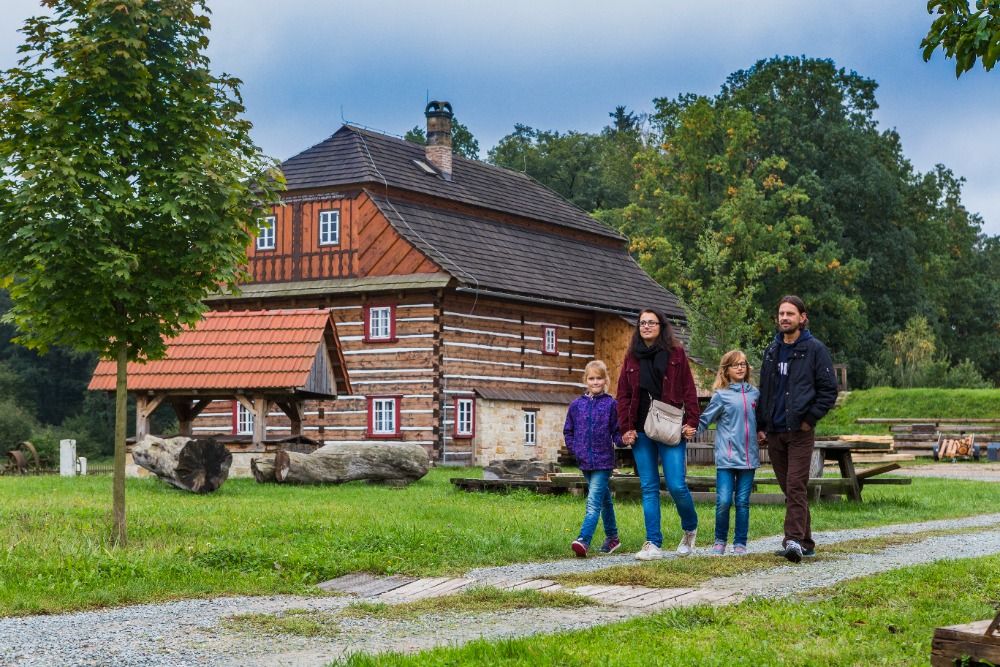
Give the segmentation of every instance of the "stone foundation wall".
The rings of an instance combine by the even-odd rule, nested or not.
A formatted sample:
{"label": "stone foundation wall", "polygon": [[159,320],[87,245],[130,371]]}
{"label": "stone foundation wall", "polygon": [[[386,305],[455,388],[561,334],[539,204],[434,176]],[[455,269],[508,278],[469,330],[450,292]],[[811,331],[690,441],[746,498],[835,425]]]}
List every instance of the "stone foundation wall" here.
{"label": "stone foundation wall", "polygon": [[[476,435],[474,441],[475,465],[485,466],[498,459],[535,459],[555,462],[563,442],[563,427],[568,406],[547,404],[525,404],[517,402],[478,399],[476,409]],[[536,444],[532,446],[524,444],[524,417],[525,407],[536,411]]]}

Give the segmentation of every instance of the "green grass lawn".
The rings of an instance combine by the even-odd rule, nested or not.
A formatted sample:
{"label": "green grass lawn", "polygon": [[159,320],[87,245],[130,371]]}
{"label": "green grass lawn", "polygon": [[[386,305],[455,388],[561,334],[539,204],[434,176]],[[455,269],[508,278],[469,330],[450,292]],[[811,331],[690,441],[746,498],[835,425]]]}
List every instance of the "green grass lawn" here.
{"label": "green grass lawn", "polygon": [[817,426],[817,435],[864,434],[890,434],[888,424],[858,425],[855,420],[859,418],[915,418],[920,419],[935,418],[958,419],[971,417],[1000,419],[1000,389],[906,389],[877,388],[850,392],[841,404],[832,410]]}
{"label": "green grass lawn", "polygon": [[[571,496],[543,496],[524,491],[506,495],[468,493],[452,489],[448,477],[480,475],[479,470],[433,469],[428,476],[404,490],[359,484],[313,487],[257,484],[251,480],[229,480],[219,492],[205,496],[186,493],[151,479],[127,481],[129,548],[120,551],[108,547],[111,478],[0,477],[0,615],[15,615],[224,594],[265,594],[315,591],[312,584],[347,573],[359,571],[421,575],[457,574],[473,567],[570,557],[569,542],[575,537],[583,514],[583,499]],[[1000,485],[916,478],[912,485],[867,488],[863,504],[824,504],[813,508],[814,530],[870,526],[968,515],[1000,508]],[[637,550],[644,540],[640,505],[622,502],[616,507],[625,551]],[[782,523],[783,507],[759,506],[751,511],[751,537],[778,534]],[[698,503],[702,545],[711,542],[714,504]],[[669,542],[680,538],[679,525],[671,506],[665,504],[664,528]]]}
{"label": "green grass lawn", "polygon": [[803,599],[769,600],[751,599],[740,604],[720,607],[704,606],[676,609],[583,631],[494,642],[480,640],[458,648],[442,648],[411,655],[354,656],[343,663],[352,667],[439,667],[465,665],[518,666],[677,666],[783,665],[794,666],[927,665],[934,628],[993,617],[1000,597],[1000,556],[906,568],[869,578],[846,582]]}

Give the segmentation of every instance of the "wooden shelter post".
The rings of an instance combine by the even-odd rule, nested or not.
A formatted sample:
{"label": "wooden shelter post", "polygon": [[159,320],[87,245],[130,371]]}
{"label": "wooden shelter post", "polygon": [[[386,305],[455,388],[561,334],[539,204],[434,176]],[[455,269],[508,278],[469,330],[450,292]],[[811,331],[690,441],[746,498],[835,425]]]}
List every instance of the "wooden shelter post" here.
{"label": "wooden shelter post", "polygon": [[136,441],[141,440],[144,436],[149,434],[149,420],[151,415],[162,402],[165,397],[164,395],[152,396],[140,395],[136,395]]}

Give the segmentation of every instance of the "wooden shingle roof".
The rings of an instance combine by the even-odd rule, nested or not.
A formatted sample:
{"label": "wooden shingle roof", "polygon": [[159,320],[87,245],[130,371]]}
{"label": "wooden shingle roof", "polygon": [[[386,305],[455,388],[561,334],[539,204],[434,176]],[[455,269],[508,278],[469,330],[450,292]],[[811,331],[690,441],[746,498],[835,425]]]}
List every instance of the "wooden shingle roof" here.
{"label": "wooden shingle roof", "polygon": [[525,174],[454,155],[452,180],[448,181],[435,174],[428,174],[417,166],[414,161],[426,162],[424,147],[407,141],[351,126],[346,124],[330,137],[282,163],[281,167],[286,179],[288,191],[358,184],[387,185],[467,204],[512,214],[624,241],[625,237],[594,219],[587,213]]}
{"label": "wooden shingle roof", "polygon": [[[335,328],[328,310],[306,309],[264,311],[206,312],[202,321],[195,328],[186,328],[169,342],[165,358],[144,363],[130,362],[127,370],[129,391],[205,391],[264,390],[295,391],[317,386],[315,373],[332,373],[337,393],[352,393],[337,340]],[[102,359],[96,367],[88,389],[114,391],[116,382],[116,363]]]}
{"label": "wooden shingle roof", "polygon": [[656,307],[673,319],[686,320],[685,314],[677,298],[647,275],[628,253],[623,244],[591,243],[580,240],[569,240],[558,234],[435,208],[427,205],[387,199],[369,191],[370,196],[393,227],[406,239],[445,269],[466,287],[543,300],[549,300],[616,311],[637,312],[645,307]]}

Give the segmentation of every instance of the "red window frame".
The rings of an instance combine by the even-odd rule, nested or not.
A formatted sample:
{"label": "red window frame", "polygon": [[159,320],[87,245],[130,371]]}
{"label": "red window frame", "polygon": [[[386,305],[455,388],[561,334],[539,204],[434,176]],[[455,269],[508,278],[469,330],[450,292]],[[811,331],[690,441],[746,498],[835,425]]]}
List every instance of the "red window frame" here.
{"label": "red window frame", "polygon": [[[365,306],[364,311],[364,342],[369,343],[373,342],[378,343],[397,341],[396,328],[396,308],[395,304],[381,304],[373,303]],[[374,338],[370,334],[371,310],[374,308],[389,308],[389,336]]]}
{"label": "red window frame", "polygon": [[[558,355],[558,338],[557,327],[553,326],[543,326],[542,333],[542,354],[556,356]],[[548,347],[548,335],[551,330],[552,336],[553,346],[551,350]]]}
{"label": "red window frame", "polygon": [[[470,396],[455,396],[453,406],[453,437],[457,439],[470,439],[475,437],[476,425],[475,421],[476,407],[475,397]],[[459,402],[468,401],[470,405],[470,432],[464,433],[459,431]]]}
{"label": "red window frame", "polygon": [[[367,396],[367,437],[371,439],[394,439],[401,437],[401,402],[402,396],[398,395]],[[375,433],[374,422],[374,406],[376,400],[394,400],[394,432],[390,433]]]}

